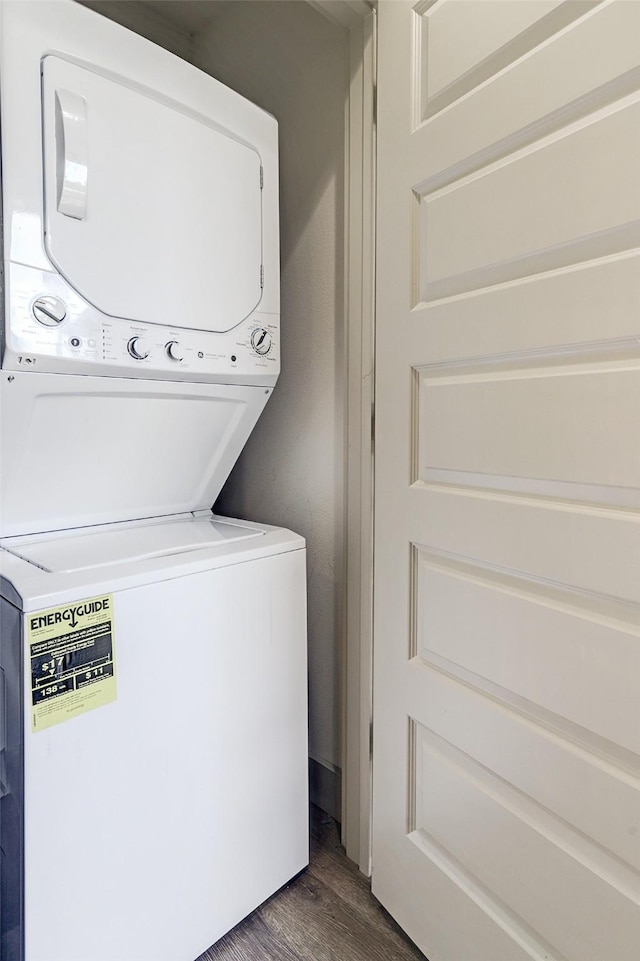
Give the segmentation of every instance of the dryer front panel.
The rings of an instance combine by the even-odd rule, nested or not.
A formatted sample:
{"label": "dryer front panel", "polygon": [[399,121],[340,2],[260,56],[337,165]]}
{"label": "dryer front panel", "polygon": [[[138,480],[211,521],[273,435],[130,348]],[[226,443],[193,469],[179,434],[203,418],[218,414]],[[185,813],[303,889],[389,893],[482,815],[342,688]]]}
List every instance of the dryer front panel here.
{"label": "dryer front panel", "polygon": [[262,292],[262,160],[256,148],[178,103],[128,83],[122,77],[106,76],[54,56],[46,56],[42,63],[42,105],[44,125],[45,247],[52,263],[83,299],[106,315],[152,324],[209,331],[227,331],[237,326],[259,306]]}

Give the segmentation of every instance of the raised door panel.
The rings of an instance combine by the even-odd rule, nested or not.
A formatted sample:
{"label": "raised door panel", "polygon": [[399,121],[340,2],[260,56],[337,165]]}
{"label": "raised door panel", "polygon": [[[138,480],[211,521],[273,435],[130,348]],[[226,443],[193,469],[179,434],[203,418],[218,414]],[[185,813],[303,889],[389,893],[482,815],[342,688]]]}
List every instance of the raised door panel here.
{"label": "raised door panel", "polygon": [[516,369],[496,370],[478,368],[436,377],[417,371],[419,396],[416,413],[417,480],[439,481],[478,488],[537,494],[551,494],[625,506],[640,507],[640,447],[632,443],[619,450],[618,430],[633,435],[640,406],[640,382],[634,362],[625,359]]}
{"label": "raised door panel", "polygon": [[636,961],[638,943],[630,937],[618,939],[612,951],[612,931],[638,932],[636,873],[622,866],[572,828],[464,754],[418,725],[415,733],[417,758],[415,826],[410,836],[415,845],[444,850],[448,859],[463,865],[469,881],[488,902],[507,907],[513,939],[528,941],[536,956],[558,958],[580,957],[584,961],[600,961],[607,956],[619,961]]}
{"label": "raised door panel", "polygon": [[555,269],[626,250],[639,241],[640,198],[637,189],[637,173],[640,162],[640,109],[636,99],[628,98],[618,106],[601,110],[587,122],[581,121],[448,186],[419,196],[419,277],[416,284],[420,300],[426,302]]}

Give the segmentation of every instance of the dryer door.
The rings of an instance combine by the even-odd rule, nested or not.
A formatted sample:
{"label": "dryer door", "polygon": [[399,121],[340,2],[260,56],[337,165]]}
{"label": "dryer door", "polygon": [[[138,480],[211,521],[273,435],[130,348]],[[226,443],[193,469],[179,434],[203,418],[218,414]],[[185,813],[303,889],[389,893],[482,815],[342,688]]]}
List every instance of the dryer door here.
{"label": "dryer door", "polygon": [[151,323],[214,331],[228,331],[249,315],[260,302],[262,291],[262,226],[261,159],[257,151],[208,119],[139,87],[128,86],[126,79],[103,76],[52,55],[43,59],[44,164],[45,168],[45,245],[51,262],[84,299],[106,314]]}

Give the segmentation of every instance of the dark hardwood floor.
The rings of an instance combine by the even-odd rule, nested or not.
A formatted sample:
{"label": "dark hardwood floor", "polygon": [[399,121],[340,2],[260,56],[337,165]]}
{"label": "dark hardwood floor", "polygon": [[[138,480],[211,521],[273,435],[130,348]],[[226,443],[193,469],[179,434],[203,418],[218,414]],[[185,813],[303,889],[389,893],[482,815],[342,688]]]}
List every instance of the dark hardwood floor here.
{"label": "dark hardwood floor", "polygon": [[369,882],[346,857],[340,845],[336,822],[313,807],[311,821],[311,855],[309,868],[276,894],[200,957],[197,961],[425,961],[424,955],[412,944],[371,894]]}

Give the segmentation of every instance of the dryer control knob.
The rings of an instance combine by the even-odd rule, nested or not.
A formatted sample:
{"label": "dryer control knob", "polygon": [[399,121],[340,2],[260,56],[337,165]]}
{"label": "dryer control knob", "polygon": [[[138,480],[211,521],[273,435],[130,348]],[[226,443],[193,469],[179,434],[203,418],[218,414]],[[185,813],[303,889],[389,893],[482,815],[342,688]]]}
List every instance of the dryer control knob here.
{"label": "dryer control knob", "polygon": [[127,348],[130,355],[137,360],[145,360],[149,355],[149,351],[144,340],[139,336],[134,336],[128,341]]}
{"label": "dryer control knob", "polygon": [[32,306],[32,312],[35,319],[41,324],[48,327],[55,327],[64,321],[67,313],[66,306],[63,301],[56,297],[48,295],[43,295],[35,300]]}
{"label": "dryer control knob", "polygon": [[256,352],[261,355],[266,355],[269,351],[271,347],[272,341],[270,333],[263,328],[256,328],[251,335],[251,345]]}
{"label": "dryer control knob", "polygon": [[178,362],[182,361],[183,358],[179,342],[174,340],[171,340],[165,344],[165,350],[168,358],[173,361]]}

